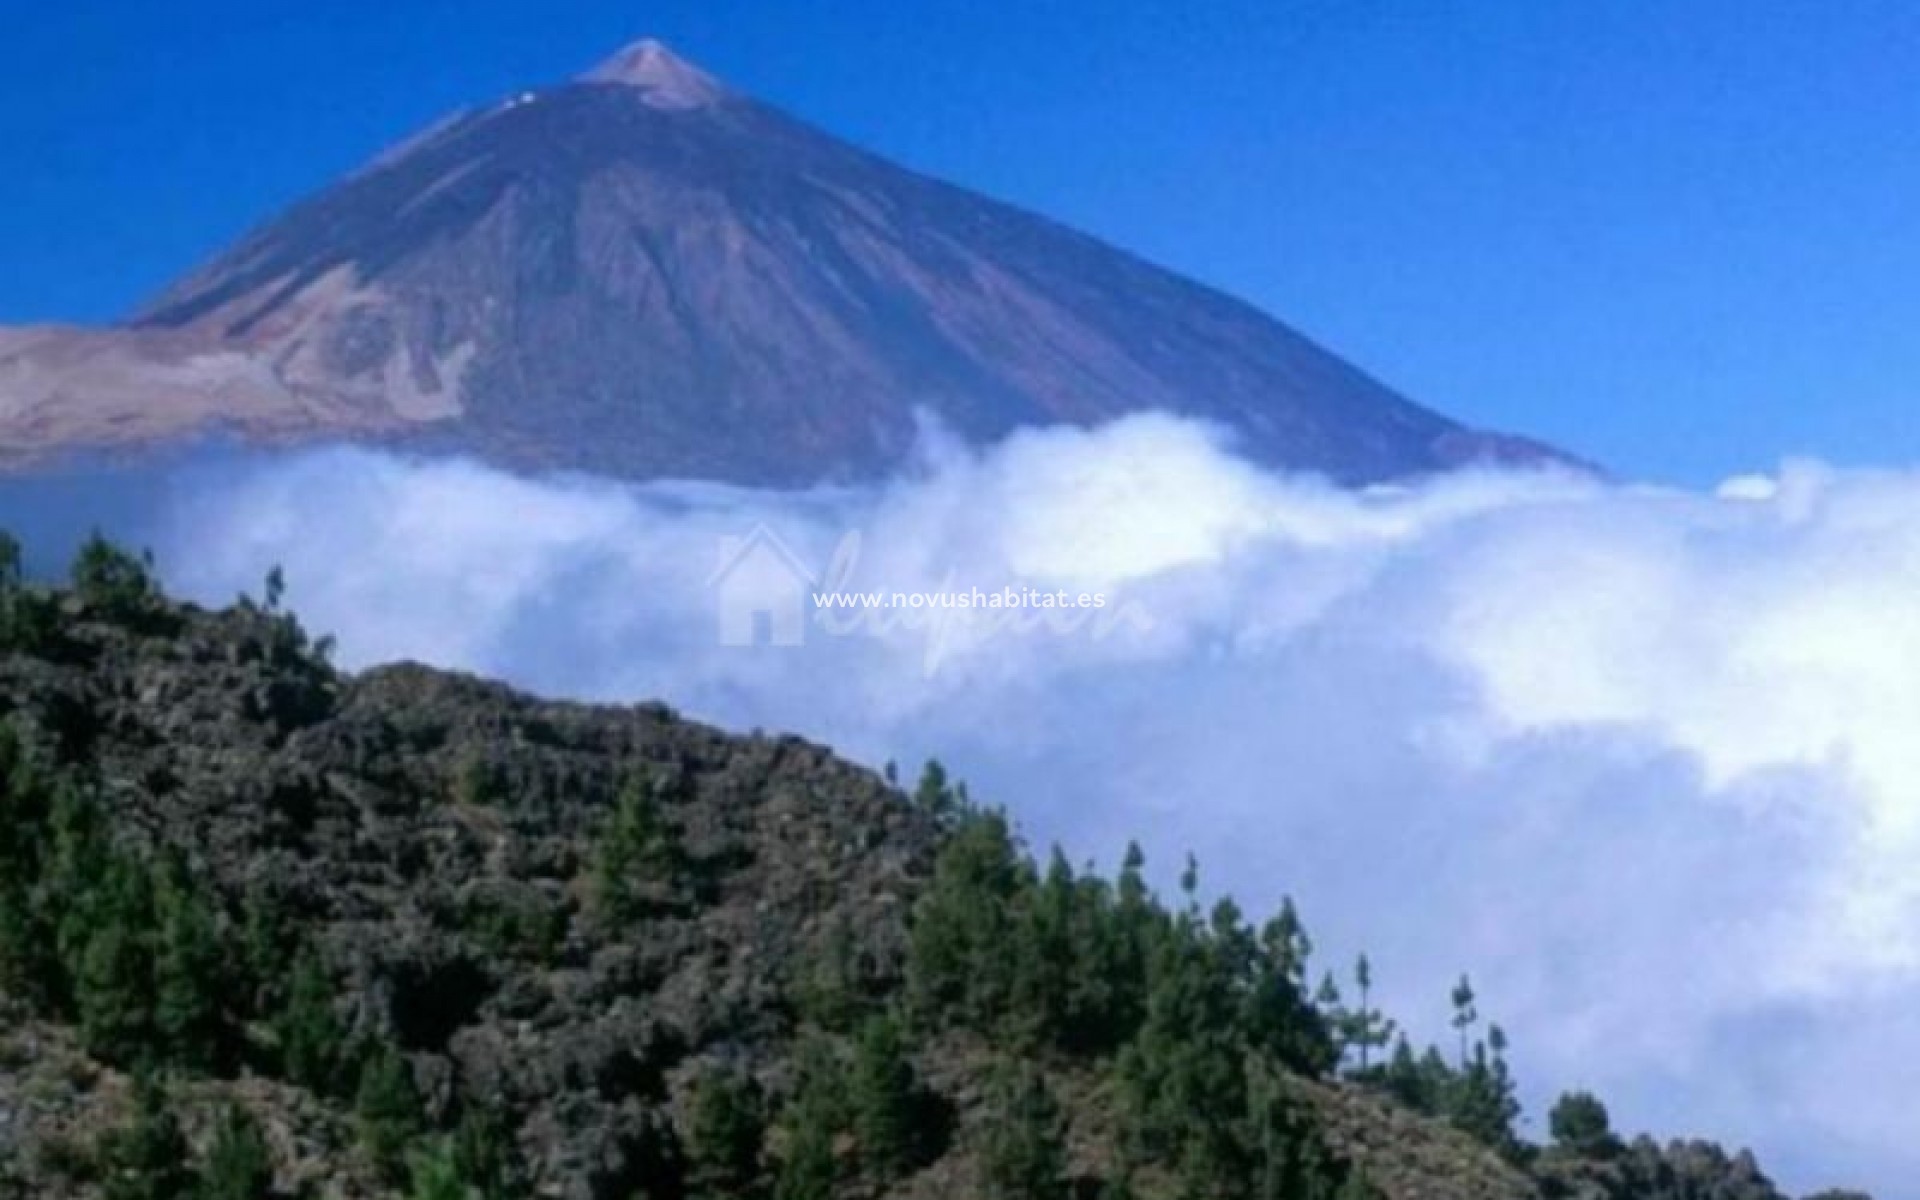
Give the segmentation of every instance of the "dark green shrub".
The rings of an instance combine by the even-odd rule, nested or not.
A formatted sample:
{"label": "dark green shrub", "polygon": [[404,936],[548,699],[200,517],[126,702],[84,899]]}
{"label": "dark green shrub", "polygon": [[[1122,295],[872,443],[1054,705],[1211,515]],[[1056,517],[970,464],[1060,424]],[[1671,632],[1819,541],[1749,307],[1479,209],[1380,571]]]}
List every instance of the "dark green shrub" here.
{"label": "dark green shrub", "polygon": [[73,593],[90,614],[100,619],[136,628],[146,627],[164,609],[163,597],[154,579],[152,558],[147,554],[136,556],[110,542],[95,531],[80,548],[71,567],[70,582]]}
{"label": "dark green shrub", "polygon": [[103,1136],[99,1157],[103,1170],[103,1194],[107,1200],[183,1200],[192,1195],[196,1180],[189,1167],[189,1148],[173,1110],[172,1099],[161,1080],[144,1072],[134,1082],[134,1110],[127,1123]]}
{"label": "dark green shrub", "polygon": [[280,1069],[287,1080],[324,1094],[340,1086],[341,1062],[340,1047],[346,1034],[335,1012],[333,984],[319,955],[307,950],[298,957],[288,983],[285,1005],[271,1021],[277,1044]]}
{"label": "dark green shrub", "polygon": [[480,1200],[519,1200],[525,1193],[522,1165],[511,1127],[499,1111],[476,1105],[464,1113],[449,1143],[447,1150],[458,1178]]}
{"label": "dark green shrub", "polygon": [[198,1200],[264,1200],[273,1184],[273,1165],[268,1147],[258,1123],[246,1109],[231,1104],[224,1113],[208,1150],[196,1196]]}
{"label": "dark green shrub", "polygon": [[404,1177],[407,1150],[422,1131],[424,1122],[421,1103],[407,1059],[388,1044],[378,1042],[363,1058],[354,1102],[360,1143],[370,1163],[386,1178],[395,1182]]}
{"label": "dark green shrub", "polygon": [[408,1188],[405,1200],[473,1200],[473,1191],[462,1177],[449,1149],[445,1145],[414,1152],[408,1163]]}
{"label": "dark green shrub", "polygon": [[848,1077],[848,1095],[854,1132],[862,1164],[872,1176],[883,1181],[901,1178],[924,1163],[933,1131],[927,1126],[931,1106],[913,1068],[898,1020],[885,1015],[869,1019],[857,1038]]}
{"label": "dark green shrub", "polygon": [[697,1200],[735,1200],[749,1195],[759,1180],[766,1121],[764,1098],[751,1077],[715,1069],[702,1075],[695,1084],[687,1137],[688,1193]]}
{"label": "dark green shrub", "polygon": [[157,922],[153,966],[153,1027],[172,1062],[198,1069],[211,1069],[220,1057],[226,1037],[220,983],[229,970],[211,899],[191,881],[182,865],[169,859],[155,873],[153,892]]}
{"label": "dark green shrub", "polygon": [[1065,1141],[1066,1121],[1043,1076],[1028,1066],[1003,1069],[991,1090],[980,1149],[983,1189],[986,1200],[1064,1200],[1069,1195]]}
{"label": "dark green shrub", "polygon": [[596,847],[593,870],[593,898],[601,917],[616,923],[673,907],[688,867],[678,829],[664,809],[666,787],[657,780],[636,778],[625,785]]}
{"label": "dark green shrub", "polygon": [[1617,1150],[1620,1145],[1611,1128],[1609,1114],[1604,1104],[1592,1094],[1584,1091],[1563,1094],[1549,1112],[1549,1132],[1555,1144],[1573,1152],[1590,1156],[1602,1155]]}
{"label": "dark green shrub", "polygon": [[796,1090],[783,1109],[780,1123],[784,1137],[774,1184],[774,1200],[837,1200],[843,1172],[836,1143],[851,1121],[845,1071],[827,1043],[807,1040],[798,1051]]}

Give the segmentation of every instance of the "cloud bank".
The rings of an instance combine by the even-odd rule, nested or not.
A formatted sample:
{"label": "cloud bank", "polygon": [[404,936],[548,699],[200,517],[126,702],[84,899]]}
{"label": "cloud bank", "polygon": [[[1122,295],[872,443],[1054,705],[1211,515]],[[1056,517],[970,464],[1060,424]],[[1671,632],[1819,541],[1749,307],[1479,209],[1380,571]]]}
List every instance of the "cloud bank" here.
{"label": "cloud bank", "polygon": [[[1295,895],[1334,966],[1367,949],[1400,1016],[1433,1030],[1455,973],[1472,970],[1488,1010],[1513,1033],[1535,1123],[1559,1088],[1599,1090],[1623,1125],[1751,1143],[1790,1184],[1870,1183],[1884,1196],[1911,1195],[1920,1160],[1909,1126],[1920,1068],[1920,472],[1845,471],[1799,462],[1701,494],[1543,473],[1464,473],[1411,487],[1355,493],[1249,466],[1206,427],[1146,416],[1090,432],[1031,432],[983,455],[931,444],[922,471],[881,485],[797,493],[511,477],[471,464],[338,450],[180,467],[129,532],[154,546],[174,587],[212,602],[251,588],[278,562],[310,627],[335,633],[349,666],[406,657],[498,675],[548,693],[619,701],[658,696],[705,720],[802,731],[871,762],[938,755],[1020,818],[1033,840],[1110,863],[1134,834],[1169,871],[1192,849],[1211,884],[1262,906]],[[719,544],[761,525],[821,569],[850,530],[860,535],[855,586],[894,591],[1016,587],[1104,591],[1142,617],[1105,631],[911,624],[838,637],[815,625],[801,647],[722,646],[712,583]]]}

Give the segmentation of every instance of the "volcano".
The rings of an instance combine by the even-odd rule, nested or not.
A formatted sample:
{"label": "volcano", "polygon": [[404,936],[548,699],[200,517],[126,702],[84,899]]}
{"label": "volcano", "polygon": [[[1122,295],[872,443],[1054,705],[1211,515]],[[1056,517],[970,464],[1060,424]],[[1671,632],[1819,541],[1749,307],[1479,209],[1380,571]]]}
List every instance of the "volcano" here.
{"label": "volcano", "polygon": [[631,478],[682,477],[782,486],[871,477],[899,465],[928,421],[978,445],[1031,425],[1092,425],[1140,410],[1163,410],[1213,421],[1255,460],[1357,483],[1427,472],[1482,458],[1531,458],[1551,453],[1525,440],[1481,434],[1415,404],[1256,308],[1054,222],[890,163],[743,94],[647,40],[567,82],[448,116],[260,228],[114,327],[0,329],[0,463],[17,466],[83,452],[126,452],[218,434],[266,444],[340,439],[462,453],[517,469],[575,469]]}

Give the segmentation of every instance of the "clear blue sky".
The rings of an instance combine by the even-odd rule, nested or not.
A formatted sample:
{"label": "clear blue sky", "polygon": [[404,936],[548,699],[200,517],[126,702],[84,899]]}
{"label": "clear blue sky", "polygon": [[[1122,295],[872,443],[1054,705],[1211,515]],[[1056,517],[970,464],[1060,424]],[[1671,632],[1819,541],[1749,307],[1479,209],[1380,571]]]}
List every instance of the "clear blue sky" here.
{"label": "clear blue sky", "polygon": [[195,3],[0,1],[0,322],[111,318],[263,217],[449,108],[566,75],[648,33],[743,88],[896,159],[1053,215],[1256,301],[1426,403],[1475,422],[1541,434],[1638,476],[1700,481],[1800,452],[1881,464],[1920,458],[1920,6],[1895,0],[1687,0],[1593,3],[1351,0],[1059,0],[987,5],[974,0],[690,0],[666,3],[201,0]]}

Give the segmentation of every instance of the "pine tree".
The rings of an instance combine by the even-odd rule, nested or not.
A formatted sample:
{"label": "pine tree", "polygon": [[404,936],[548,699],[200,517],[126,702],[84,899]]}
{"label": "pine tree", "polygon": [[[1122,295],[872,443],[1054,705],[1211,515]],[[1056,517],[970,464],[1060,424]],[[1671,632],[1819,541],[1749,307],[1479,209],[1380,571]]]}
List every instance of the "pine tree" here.
{"label": "pine tree", "polygon": [[1343,1062],[1355,1045],[1351,1037],[1354,1027],[1353,1013],[1344,1005],[1344,998],[1332,973],[1328,971],[1324,973],[1313,997],[1313,1007],[1326,1027],[1333,1049],[1333,1058],[1336,1063]]}
{"label": "pine tree", "polygon": [[67,990],[76,988],[81,959],[107,913],[109,875],[114,872],[117,857],[108,841],[101,812],[90,796],[68,785],[55,791],[48,819],[49,853],[42,870],[42,886],[56,918],[54,930],[55,952]]}
{"label": "pine tree", "polygon": [[414,1153],[407,1163],[408,1190],[406,1200],[474,1200],[474,1191],[463,1178],[450,1150],[442,1144]]}
{"label": "pine tree", "polygon": [[153,565],[150,555],[135,556],[109,542],[97,530],[83,543],[72,565],[70,579],[73,592],[90,611],[105,620],[136,627],[148,622],[161,607],[162,598],[153,578]]}
{"label": "pine tree", "polygon": [[227,954],[222,946],[209,900],[189,881],[184,866],[171,858],[156,871],[153,890],[158,921],[154,963],[154,1027],[173,1061],[202,1070],[215,1066],[223,1038],[221,1001],[216,987],[227,971]]}
{"label": "pine tree", "polygon": [[1115,1026],[1113,1042],[1117,1044],[1134,1035],[1145,1015],[1149,982],[1149,967],[1167,930],[1167,916],[1156,903],[1144,879],[1145,857],[1137,843],[1129,843],[1114,890],[1114,908],[1111,921],[1111,962],[1103,967],[1103,972],[1114,984],[1113,1018]]}
{"label": "pine tree", "polygon": [[1555,1144],[1572,1152],[1590,1157],[1601,1157],[1617,1152],[1621,1145],[1611,1129],[1609,1114],[1604,1104],[1589,1092],[1563,1093],[1549,1112],[1549,1132]]}
{"label": "pine tree", "polygon": [[798,1050],[797,1088],[782,1112],[783,1148],[775,1179],[774,1200],[834,1200],[841,1173],[836,1141],[847,1125],[849,1107],[842,1068],[825,1043],[807,1040]]}
{"label": "pine tree", "polygon": [[1036,887],[1022,888],[1012,910],[1011,938],[1004,951],[1010,959],[1006,1032],[1018,1042],[1064,1045],[1096,1033],[1101,1017],[1086,988],[1084,954],[1088,950],[1078,918],[1079,890],[1073,871],[1057,846],[1047,870]]}
{"label": "pine tree", "polygon": [[296,967],[297,938],[283,907],[270,893],[256,888],[248,893],[243,903],[238,953],[246,978],[244,1002],[249,1013],[260,1014],[276,1012],[288,999],[290,978]]}
{"label": "pine tree", "polygon": [[979,1153],[985,1200],[1065,1200],[1068,1190],[1064,1116],[1041,1074],[1029,1067],[1003,1068],[992,1090]]}
{"label": "pine tree", "polygon": [[44,651],[53,641],[59,617],[57,602],[51,594],[29,587],[26,582],[20,545],[9,533],[0,529],[0,651],[12,651],[32,654]]}
{"label": "pine tree", "polygon": [[1188,1190],[1199,1196],[1224,1187],[1227,1180],[1245,1175],[1238,1127],[1247,1110],[1243,1000],[1234,980],[1221,972],[1221,960],[1192,911],[1178,919],[1156,952],[1145,1018],[1135,1039],[1122,1053],[1117,1067],[1124,1102],[1125,1142],[1135,1161],[1171,1164]]}
{"label": "pine tree", "polygon": [[1459,1037],[1459,1067],[1464,1071],[1468,1065],[1470,1032],[1478,1020],[1478,1013],[1475,1007],[1475,995],[1470,980],[1463,974],[1450,995],[1453,1011],[1450,1023]]}
{"label": "pine tree", "polygon": [[759,1178],[761,1153],[766,1121],[762,1093],[751,1078],[718,1069],[702,1075],[695,1085],[687,1144],[689,1194],[695,1200],[736,1200],[749,1194]]}
{"label": "pine tree", "polygon": [[1089,870],[1074,883],[1069,932],[1073,970],[1062,1008],[1061,1025],[1052,1042],[1065,1051],[1084,1056],[1109,1056],[1135,1034],[1144,1011],[1146,993],[1145,956],[1113,885]]}
{"label": "pine tree", "polygon": [[1424,1094],[1423,1080],[1415,1054],[1409,1041],[1402,1035],[1395,1041],[1392,1053],[1383,1065],[1381,1083],[1386,1092],[1408,1108],[1423,1112],[1431,1111],[1428,1099]]}
{"label": "pine tree", "polygon": [[207,1154],[196,1196],[197,1200],[266,1200],[273,1182],[273,1169],[270,1152],[258,1123],[246,1109],[230,1104],[222,1117]]}
{"label": "pine tree", "polygon": [[1323,1142],[1311,1110],[1291,1094],[1286,1083],[1273,1071],[1263,1068],[1256,1073],[1251,1088],[1248,1143],[1251,1157],[1250,1184],[1242,1193],[1250,1200],[1332,1200],[1347,1173]]}
{"label": "pine tree", "polygon": [[1013,941],[1013,906],[1031,879],[1031,867],[1024,862],[1003,813],[977,810],[964,817],[947,838],[936,861],[933,878],[915,906],[910,937],[907,977],[909,1003],[916,1016],[933,1021],[946,1021],[991,1033],[1011,1010],[1011,992],[1017,956],[1007,953]]}
{"label": "pine tree", "polygon": [[775,1183],[774,1200],[834,1200],[839,1173],[833,1131],[819,1121],[817,1115],[802,1111],[793,1120]]}
{"label": "pine tree", "polygon": [[593,895],[598,910],[609,921],[624,922],[671,905],[687,863],[678,830],[664,810],[665,787],[656,781],[636,777],[624,787],[597,848],[594,864]]}
{"label": "pine tree", "polygon": [[960,816],[958,796],[945,768],[938,759],[930,759],[924,765],[912,797],[915,806],[932,817],[941,825],[949,825]]}
{"label": "pine tree", "polygon": [[1359,1069],[1362,1076],[1369,1074],[1372,1051],[1385,1049],[1394,1039],[1396,1028],[1395,1023],[1371,1003],[1373,984],[1372,968],[1367,955],[1361,953],[1355,964],[1354,975],[1359,1001],[1359,1005],[1348,1014],[1349,1025],[1346,1036],[1349,1043],[1358,1049],[1360,1057]]}
{"label": "pine tree", "polygon": [[55,1008],[61,997],[60,968],[56,957],[52,927],[38,888],[47,852],[47,829],[52,803],[51,787],[11,722],[0,722],[0,991],[20,997],[44,1013]]}
{"label": "pine tree", "polygon": [[287,985],[285,1004],[272,1020],[281,1071],[289,1081],[324,1094],[341,1085],[339,1049],[346,1034],[333,1008],[333,985],[319,956],[309,949],[297,956]]}
{"label": "pine tree", "polygon": [[794,1001],[801,1017],[827,1030],[841,1032],[851,1029],[872,1007],[865,986],[859,948],[852,933],[843,921],[836,921],[826,930],[817,947],[804,961],[794,991]]}
{"label": "pine tree", "polygon": [[1338,1189],[1334,1194],[1334,1200],[1379,1200],[1380,1194],[1370,1181],[1364,1169],[1356,1165],[1349,1165]]}
{"label": "pine tree", "polygon": [[684,1200],[685,1168],[681,1147],[674,1128],[663,1112],[656,1110],[644,1115],[625,1139],[626,1170],[637,1186],[630,1200]]}
{"label": "pine tree", "polygon": [[445,1150],[458,1177],[478,1200],[518,1200],[524,1194],[522,1165],[511,1128],[499,1111],[483,1106],[473,1106],[464,1112]]}
{"label": "pine tree", "polygon": [[885,1181],[901,1178],[918,1164],[922,1141],[917,1125],[921,1101],[919,1084],[909,1059],[897,1020],[885,1015],[868,1020],[856,1042],[848,1086],[853,1128],[862,1163],[875,1178]]}
{"label": "pine tree", "polygon": [[1098,1200],[1139,1200],[1133,1182],[1133,1177],[1124,1165],[1116,1175],[1102,1181],[1098,1195]]}
{"label": "pine tree", "polygon": [[48,924],[31,887],[0,882],[0,992],[19,997],[40,1012],[50,1012],[57,1005],[60,992],[59,964],[52,951],[52,939]]}
{"label": "pine tree", "polygon": [[91,1054],[113,1063],[132,1064],[152,1057],[155,1049],[153,972],[156,937],[150,923],[153,907],[147,872],[129,859],[114,856],[90,896],[86,894],[72,912],[81,925],[73,938],[80,948],[71,968],[82,1042]]}
{"label": "pine tree", "polygon": [[127,1124],[108,1133],[102,1141],[103,1191],[106,1200],[183,1200],[192,1195],[196,1181],[188,1165],[189,1147],[172,1110],[172,1099],[161,1079],[144,1072],[135,1078],[133,1090],[134,1110]]}
{"label": "pine tree", "polygon": [[1448,1095],[1448,1117],[1453,1125],[1493,1149],[1511,1157],[1519,1154],[1520,1144],[1513,1127],[1520,1112],[1516,1089],[1505,1058],[1506,1038],[1500,1026],[1490,1026],[1487,1041],[1474,1043],[1468,1064],[1453,1080]]}
{"label": "pine tree", "polygon": [[1314,996],[1314,1005],[1334,1020],[1334,1024],[1343,1024],[1346,1013],[1343,996],[1332,972],[1328,971],[1323,974]]}
{"label": "pine tree", "polygon": [[1252,976],[1243,1007],[1242,1023],[1252,1044],[1298,1072],[1312,1076],[1322,1075],[1337,1065],[1339,1050],[1328,1021],[1308,998],[1307,982],[1313,945],[1290,899],[1283,902],[1280,912],[1261,928],[1256,949],[1249,959]]}
{"label": "pine tree", "polygon": [[21,546],[8,531],[0,530],[0,650],[19,649],[16,610],[22,591],[23,572]]}
{"label": "pine tree", "polygon": [[23,579],[23,558],[20,542],[8,531],[0,529],[0,599],[5,599],[20,587]]}
{"label": "pine tree", "polygon": [[421,1132],[423,1121],[420,1101],[407,1060],[396,1049],[384,1043],[378,1043],[363,1059],[354,1107],[360,1140],[370,1162],[388,1179],[400,1179],[409,1143]]}
{"label": "pine tree", "polygon": [[57,602],[52,594],[29,587],[25,581],[19,544],[6,531],[0,531],[0,651],[11,651],[31,654],[44,652],[55,639],[59,618]]}
{"label": "pine tree", "polygon": [[1430,1046],[1422,1053],[1416,1054],[1406,1037],[1402,1035],[1396,1038],[1393,1051],[1378,1072],[1378,1082],[1386,1092],[1407,1107],[1428,1116],[1445,1117],[1449,1114],[1449,1099],[1459,1073],[1448,1063],[1437,1048]]}
{"label": "pine tree", "polygon": [[496,803],[501,797],[503,790],[495,769],[486,759],[477,753],[470,753],[462,756],[454,769],[449,791],[452,802],[457,805],[470,808],[486,807]]}

